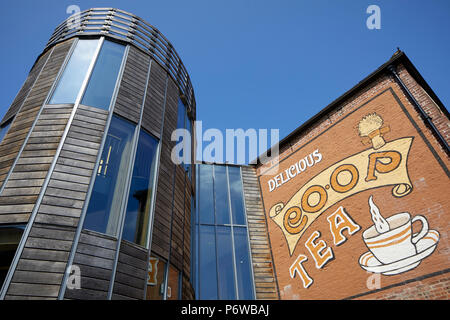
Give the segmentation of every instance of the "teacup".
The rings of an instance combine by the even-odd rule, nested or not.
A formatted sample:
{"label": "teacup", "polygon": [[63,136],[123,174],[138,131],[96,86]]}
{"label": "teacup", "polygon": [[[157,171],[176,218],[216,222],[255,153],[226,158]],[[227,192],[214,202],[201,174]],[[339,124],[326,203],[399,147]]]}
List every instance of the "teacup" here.
{"label": "teacup", "polygon": [[[375,224],[363,232],[363,239],[366,245],[375,257],[377,259],[384,264],[388,264],[417,254],[417,252],[415,244],[428,233],[428,223],[425,217],[418,215],[411,219],[411,215],[406,212],[402,212],[394,215],[386,219],[390,226],[390,230],[381,234],[376,231]],[[412,223],[418,220],[422,221],[422,230],[416,235],[412,237]]]}

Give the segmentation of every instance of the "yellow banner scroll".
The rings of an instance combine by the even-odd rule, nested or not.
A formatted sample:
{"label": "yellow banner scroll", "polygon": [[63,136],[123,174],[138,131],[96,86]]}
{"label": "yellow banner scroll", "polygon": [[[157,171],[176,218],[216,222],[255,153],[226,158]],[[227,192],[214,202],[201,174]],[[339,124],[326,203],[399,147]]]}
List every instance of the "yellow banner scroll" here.
{"label": "yellow banner scroll", "polygon": [[365,150],[342,160],[319,173],[299,189],[291,199],[285,204],[281,202],[276,204],[270,209],[269,214],[273,220],[282,230],[287,242],[291,257],[301,236],[314,221],[319,216],[331,206],[340,201],[359,192],[379,187],[393,185],[392,194],[396,197],[402,197],[412,192],[412,186],[407,171],[407,158],[414,137],[405,137],[384,144],[381,148]]}

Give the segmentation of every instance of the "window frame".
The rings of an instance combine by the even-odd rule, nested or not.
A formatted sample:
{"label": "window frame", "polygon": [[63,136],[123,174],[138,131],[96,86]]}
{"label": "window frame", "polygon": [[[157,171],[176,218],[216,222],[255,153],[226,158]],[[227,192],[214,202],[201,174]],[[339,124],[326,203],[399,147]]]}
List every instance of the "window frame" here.
{"label": "window frame", "polygon": [[[200,246],[201,239],[200,230],[200,226],[209,226],[214,228],[215,234],[215,238],[216,264],[217,264],[218,240],[217,228],[222,226],[230,228],[231,236],[232,255],[233,263],[233,273],[235,292],[235,299],[240,300],[243,294],[239,292],[238,275],[236,256],[237,254],[234,236],[235,232],[234,228],[245,229],[247,236],[248,259],[249,269],[252,285],[252,299],[256,299],[256,294],[250,242],[244,192],[244,185],[242,175],[242,166],[235,166],[239,168],[239,176],[241,181],[242,205],[245,224],[238,224],[234,223],[231,202],[231,196],[229,170],[230,165],[226,164],[205,164],[196,164],[196,172],[200,172],[202,166],[207,165],[212,165],[213,194],[214,220],[214,224],[201,222],[199,218],[201,214],[200,210],[201,192],[197,191],[197,209],[195,212],[195,225],[196,233],[193,238],[196,242],[194,248],[195,261],[194,265],[196,277],[195,282],[195,287],[198,294],[197,299],[202,299],[201,286],[200,271],[201,267],[200,262],[201,257]],[[226,168],[228,203],[229,224],[218,223],[216,205],[216,178],[215,173],[218,166]],[[217,291],[218,299],[229,299],[229,297],[220,297],[221,290],[217,265],[216,265]],[[199,191],[202,183],[198,173],[196,184]]]}

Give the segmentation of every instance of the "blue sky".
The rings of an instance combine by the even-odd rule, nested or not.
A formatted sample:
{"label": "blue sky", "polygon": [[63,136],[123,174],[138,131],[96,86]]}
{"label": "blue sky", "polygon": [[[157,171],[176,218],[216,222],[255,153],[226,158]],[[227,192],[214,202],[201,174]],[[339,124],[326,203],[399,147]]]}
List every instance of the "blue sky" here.
{"label": "blue sky", "polygon": [[[227,128],[279,128],[281,139],[352,87],[391,57],[397,47],[404,51],[445,105],[450,103],[449,77],[450,71],[450,0],[419,1],[393,0],[382,1],[370,0],[290,0],[226,0],[155,1],[149,0],[105,1],[46,0],[36,1],[17,0],[13,1],[0,1],[0,24],[3,39],[0,53],[1,75],[0,115],[4,114],[20,88],[36,58],[44,47],[54,28],[67,17],[66,8],[70,5],[77,5],[83,10],[92,7],[116,7],[138,15],[159,29],[172,43],[181,57],[191,77],[196,95],[198,120],[203,120],[203,129],[216,128],[223,130]],[[367,6],[377,4],[381,10],[381,30],[369,30],[366,26]]]}

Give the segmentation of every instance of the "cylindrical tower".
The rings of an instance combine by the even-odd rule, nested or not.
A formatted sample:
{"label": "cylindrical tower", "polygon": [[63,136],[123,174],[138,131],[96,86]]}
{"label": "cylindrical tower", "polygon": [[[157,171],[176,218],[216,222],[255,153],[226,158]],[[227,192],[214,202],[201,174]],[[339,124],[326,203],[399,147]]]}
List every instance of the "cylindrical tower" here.
{"label": "cylindrical tower", "polygon": [[[188,161],[176,165],[171,159],[171,151],[176,142],[171,140],[172,131],[182,127],[191,132],[195,114],[195,99],[189,76],[175,49],[158,30],[135,15],[114,8],[97,8],[80,12],[57,27],[41,55],[37,59],[26,80],[1,122],[0,169],[0,299],[48,298],[53,299],[187,299],[195,297],[190,280],[190,224],[194,195],[195,167]],[[189,149],[194,147],[193,134]]]}

